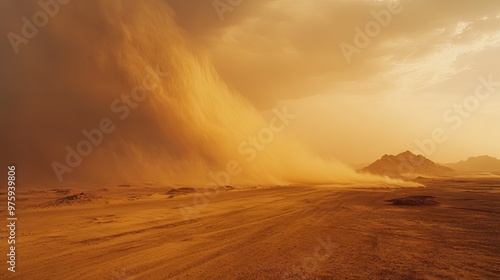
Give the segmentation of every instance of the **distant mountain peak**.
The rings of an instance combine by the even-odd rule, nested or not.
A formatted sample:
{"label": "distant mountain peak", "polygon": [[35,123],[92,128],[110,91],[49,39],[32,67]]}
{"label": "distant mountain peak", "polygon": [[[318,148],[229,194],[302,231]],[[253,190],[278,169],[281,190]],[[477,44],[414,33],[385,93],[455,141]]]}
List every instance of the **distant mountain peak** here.
{"label": "distant mountain peak", "polygon": [[470,171],[493,172],[500,172],[500,159],[486,155],[480,156],[472,156],[465,160],[460,161],[456,163],[445,164],[449,167],[459,171],[465,171],[470,172]]}
{"label": "distant mountain peak", "polygon": [[489,156],[490,155],[483,155],[479,156],[474,156],[476,157],[472,156],[467,159],[469,160],[480,159],[491,159],[498,160],[497,158]]}
{"label": "distant mountain peak", "polygon": [[437,164],[421,155],[416,155],[408,150],[397,155],[385,155],[376,161],[361,170],[362,171],[380,175],[385,175],[391,177],[401,177],[405,174],[441,175],[449,174],[454,171],[450,168]]}
{"label": "distant mountain peak", "polygon": [[414,154],[410,151],[408,150],[406,151],[401,153],[396,156],[418,156]]}

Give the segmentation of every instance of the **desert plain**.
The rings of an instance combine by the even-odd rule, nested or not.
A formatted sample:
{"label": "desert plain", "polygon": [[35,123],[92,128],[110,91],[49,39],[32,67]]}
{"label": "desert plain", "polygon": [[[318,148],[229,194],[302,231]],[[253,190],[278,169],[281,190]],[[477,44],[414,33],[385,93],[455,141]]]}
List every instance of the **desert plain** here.
{"label": "desert plain", "polygon": [[0,125],[0,167],[3,171],[0,197],[0,280],[201,279],[230,280],[353,279],[429,279],[500,280],[500,0],[448,0],[436,1],[384,0],[148,0],[136,1],[0,0]]}
{"label": "desert plain", "polygon": [[[3,268],[0,275],[2,279],[281,279],[498,279],[500,272],[500,176],[466,176],[457,177],[416,178],[425,188],[373,188],[369,186],[307,186],[297,185],[268,187],[228,186],[212,190],[182,186],[165,186],[153,183],[82,186],[43,188],[36,186],[18,187],[17,263],[15,276]],[[7,250],[4,230],[2,231],[2,252]]]}

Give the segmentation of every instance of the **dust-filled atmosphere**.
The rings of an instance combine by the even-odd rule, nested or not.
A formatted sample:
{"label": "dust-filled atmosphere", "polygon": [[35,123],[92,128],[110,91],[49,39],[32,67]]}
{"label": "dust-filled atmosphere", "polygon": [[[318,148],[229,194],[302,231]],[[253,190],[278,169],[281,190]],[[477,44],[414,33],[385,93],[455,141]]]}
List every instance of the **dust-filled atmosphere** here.
{"label": "dust-filled atmosphere", "polygon": [[1,279],[495,279],[500,277],[500,129],[500,2],[493,0],[468,1],[394,0],[253,0],[105,0],[4,0],[0,2],[0,104],[1,217],[5,224],[0,233]]}

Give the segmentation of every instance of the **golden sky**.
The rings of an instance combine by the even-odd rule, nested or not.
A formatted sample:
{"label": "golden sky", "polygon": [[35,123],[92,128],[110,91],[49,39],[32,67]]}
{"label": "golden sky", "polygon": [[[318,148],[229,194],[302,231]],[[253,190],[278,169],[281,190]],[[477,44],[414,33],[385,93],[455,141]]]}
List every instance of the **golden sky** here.
{"label": "golden sky", "polygon": [[[492,81],[500,81],[500,2],[493,0],[400,1],[396,14],[391,14],[391,19],[360,53],[353,54],[349,64],[339,46],[343,42],[353,45],[356,27],[362,29],[375,18],[372,14],[388,10],[389,1],[357,0],[326,0],[304,1],[297,0],[243,1],[233,9],[224,12],[222,22],[214,10],[212,1],[172,1],[172,5],[177,12],[180,23],[196,44],[211,57],[224,80],[262,109],[274,107],[279,102],[292,106],[299,116],[293,128],[296,133],[319,153],[335,156],[347,162],[369,162],[385,153],[397,153],[406,149],[421,151],[414,141],[429,138],[435,129],[443,128],[447,137],[445,142],[437,144],[432,153],[423,153],[430,158],[442,162],[452,162],[474,155],[488,154],[500,158],[500,121],[500,89],[477,105],[466,98],[474,94],[480,78],[492,76]],[[453,105],[471,102],[462,116]]]}
{"label": "golden sky", "polygon": [[[68,146],[75,147],[82,138],[82,129],[94,129],[103,118],[109,117],[117,127],[75,173],[81,172],[81,178],[102,173],[105,178],[111,169],[124,174],[139,173],[147,166],[157,170],[157,174],[180,173],[164,165],[204,172],[221,167],[238,155],[239,144],[272,119],[277,109],[285,108],[295,116],[280,137],[297,139],[305,149],[326,160],[337,159],[346,163],[371,162],[382,155],[411,150],[439,162],[454,162],[472,156],[486,154],[500,158],[500,2],[493,0],[470,1],[462,0],[425,1],[321,0],[149,0],[140,2],[129,0],[111,2],[47,0],[53,13],[37,30],[35,35],[20,39],[27,21],[44,21],[39,15],[46,9],[37,1],[1,1],[0,6],[0,33],[5,35],[0,42],[0,124],[2,161],[22,163],[41,174],[52,174],[51,162],[64,161]],[[325,175],[330,169],[297,148],[297,166],[287,166],[296,156],[291,151],[296,144],[282,144],[276,139],[257,162],[247,163],[254,175],[265,169],[270,180],[283,170],[285,181],[296,175],[302,160],[324,167]],[[110,104],[141,82],[145,76],[162,84],[152,90],[153,99],[147,99],[122,122]],[[123,168],[122,163],[135,159],[132,168]],[[355,177],[349,170],[338,176]]]}

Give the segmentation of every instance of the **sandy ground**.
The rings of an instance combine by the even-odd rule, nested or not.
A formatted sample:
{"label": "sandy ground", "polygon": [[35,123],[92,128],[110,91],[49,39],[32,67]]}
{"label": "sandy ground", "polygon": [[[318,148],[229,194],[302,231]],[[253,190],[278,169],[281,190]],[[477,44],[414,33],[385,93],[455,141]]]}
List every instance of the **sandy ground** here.
{"label": "sandy ground", "polygon": [[[151,185],[98,186],[88,195],[75,187],[67,189],[25,190],[19,192],[16,274],[8,272],[5,262],[0,273],[1,279],[500,279],[500,178],[419,179],[427,188],[382,190],[295,186],[264,188],[225,189],[209,196],[203,196],[191,190]],[[394,206],[391,200],[410,196],[427,196],[440,204],[425,206]],[[7,252],[5,231],[2,231],[1,250]],[[7,216],[2,209],[2,218]]]}

